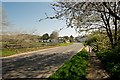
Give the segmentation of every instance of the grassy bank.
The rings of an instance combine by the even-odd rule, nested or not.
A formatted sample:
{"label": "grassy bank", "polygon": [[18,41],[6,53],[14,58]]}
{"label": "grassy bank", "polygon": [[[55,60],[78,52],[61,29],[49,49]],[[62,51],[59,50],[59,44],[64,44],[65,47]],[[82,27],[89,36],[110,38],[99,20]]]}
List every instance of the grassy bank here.
{"label": "grassy bank", "polygon": [[86,73],[86,72],[88,61],[87,63],[88,57],[88,53],[84,48],[83,50],[79,52],[75,55],[68,61],[64,63],[62,67],[57,70],[53,75],[48,78],[53,79],[68,80],[85,80],[86,78],[85,79]]}
{"label": "grassy bank", "polygon": [[[61,46],[67,46],[72,44],[74,43],[61,43],[57,44],[53,43],[33,43],[31,44],[23,43],[28,45],[25,47],[13,48],[15,47],[11,48],[3,48],[2,51],[2,57],[8,56],[16,54],[18,54],[31,51],[39,50],[49,48]],[[6,43],[5,42],[5,44],[6,44]],[[7,42],[7,44],[8,44],[8,43]],[[4,44],[3,43],[3,45],[4,45]]]}

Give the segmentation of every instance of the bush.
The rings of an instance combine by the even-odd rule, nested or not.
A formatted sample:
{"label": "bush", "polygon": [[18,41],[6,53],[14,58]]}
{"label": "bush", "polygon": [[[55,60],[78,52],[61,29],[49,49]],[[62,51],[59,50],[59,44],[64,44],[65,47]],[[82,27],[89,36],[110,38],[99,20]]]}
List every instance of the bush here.
{"label": "bush", "polygon": [[120,46],[118,46],[114,49],[110,50],[105,50],[97,53],[97,55],[101,60],[109,74],[112,80],[113,79],[120,79]]}
{"label": "bush", "polygon": [[86,70],[88,62],[87,63],[88,57],[88,55],[87,50],[86,52],[84,48],[82,51],[78,53],[69,60],[70,61],[65,62],[63,66],[56,71],[56,73],[55,73],[51,76],[48,78],[53,79],[68,80],[85,80],[86,78],[85,79],[86,75]]}

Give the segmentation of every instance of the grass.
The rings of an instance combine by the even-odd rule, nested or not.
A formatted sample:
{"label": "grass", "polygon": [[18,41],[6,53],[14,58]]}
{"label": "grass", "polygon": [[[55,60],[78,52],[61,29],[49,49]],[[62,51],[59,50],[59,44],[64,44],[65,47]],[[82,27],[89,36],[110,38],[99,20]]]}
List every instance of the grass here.
{"label": "grass", "polygon": [[[30,47],[21,48],[17,48],[13,49],[13,48],[10,49],[6,48],[2,49],[2,57],[4,57],[8,56],[22,53],[26,52],[39,50],[44,49],[51,48],[59,46],[67,46],[72,44],[74,43],[61,43],[57,44],[49,43],[35,43],[32,45],[30,45]],[[5,44],[7,44],[6,42]]]}
{"label": "grass", "polygon": [[55,80],[53,79],[66,80],[86,80],[85,76],[86,78],[86,72],[88,61],[88,53],[84,48],[83,50],[79,52],[75,55],[68,61],[63,64],[63,66],[58,69],[54,74],[49,77],[50,79]]}
{"label": "grass", "polygon": [[5,49],[3,49],[2,52],[2,56],[8,56],[12,55],[17,54],[17,52],[13,50]]}
{"label": "grass", "polygon": [[74,43],[62,43],[58,44],[58,46],[67,46],[72,44]]}

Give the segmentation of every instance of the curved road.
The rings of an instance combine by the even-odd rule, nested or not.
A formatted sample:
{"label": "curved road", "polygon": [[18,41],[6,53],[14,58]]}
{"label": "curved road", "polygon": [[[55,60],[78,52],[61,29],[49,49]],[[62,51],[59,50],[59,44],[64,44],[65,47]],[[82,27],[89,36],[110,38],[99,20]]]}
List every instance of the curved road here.
{"label": "curved road", "polygon": [[73,45],[67,46],[63,46],[55,48],[45,50],[37,51],[39,52],[34,52],[29,54],[21,55],[5,58],[2,59],[3,62],[2,67],[2,71],[3,69],[2,74],[3,78],[47,78],[59,68],[65,61],[69,59],[79,51],[82,49],[83,45],[80,43],[74,43]]}

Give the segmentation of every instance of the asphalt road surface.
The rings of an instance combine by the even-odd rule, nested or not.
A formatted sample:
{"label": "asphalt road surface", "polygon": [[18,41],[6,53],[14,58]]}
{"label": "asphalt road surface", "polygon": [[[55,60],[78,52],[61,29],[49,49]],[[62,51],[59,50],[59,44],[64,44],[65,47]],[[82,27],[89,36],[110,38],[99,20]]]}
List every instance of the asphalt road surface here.
{"label": "asphalt road surface", "polygon": [[40,50],[42,51],[34,52],[29,54],[14,56],[16,57],[3,58],[2,61],[3,61],[2,64],[2,76],[4,79],[7,78],[47,78],[52,74],[67,60],[68,60],[79,51],[80,51],[83,46],[81,43],[74,43],[73,45],[65,46],[63,46],[55,48],[44,50]]}

